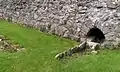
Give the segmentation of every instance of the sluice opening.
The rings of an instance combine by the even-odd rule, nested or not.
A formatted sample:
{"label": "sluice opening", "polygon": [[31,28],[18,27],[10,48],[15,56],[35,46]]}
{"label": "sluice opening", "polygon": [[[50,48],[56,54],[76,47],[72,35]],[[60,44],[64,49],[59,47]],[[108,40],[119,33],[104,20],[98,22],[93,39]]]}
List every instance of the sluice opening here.
{"label": "sluice opening", "polygon": [[92,42],[103,43],[105,39],[104,33],[98,28],[96,27],[91,28],[88,32],[86,36],[88,40],[89,38],[91,41]]}

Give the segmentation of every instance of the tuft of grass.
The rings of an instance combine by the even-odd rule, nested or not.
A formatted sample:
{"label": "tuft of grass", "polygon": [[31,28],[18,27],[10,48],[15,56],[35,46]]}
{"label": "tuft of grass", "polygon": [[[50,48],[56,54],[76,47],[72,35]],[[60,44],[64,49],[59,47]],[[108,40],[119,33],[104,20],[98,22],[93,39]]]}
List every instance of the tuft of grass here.
{"label": "tuft of grass", "polygon": [[61,61],[54,59],[54,56],[58,53],[63,51],[78,44],[77,42],[55,36],[43,33],[36,29],[29,28],[25,28],[18,25],[19,24],[10,23],[6,21],[2,20],[0,20],[0,34],[2,34],[4,35],[11,40],[12,40],[12,42],[18,43],[25,47],[26,48],[25,51],[21,52],[13,53],[0,52],[0,72],[120,72],[120,51],[118,50],[112,50],[114,51],[108,50],[102,51],[100,54],[96,55],[86,55],[80,56],[70,57]]}

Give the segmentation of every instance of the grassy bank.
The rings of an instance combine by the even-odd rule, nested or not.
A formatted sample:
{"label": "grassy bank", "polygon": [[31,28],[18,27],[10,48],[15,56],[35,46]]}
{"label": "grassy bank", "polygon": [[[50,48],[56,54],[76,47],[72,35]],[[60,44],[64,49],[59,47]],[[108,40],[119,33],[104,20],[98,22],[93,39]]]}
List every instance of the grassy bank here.
{"label": "grassy bank", "polygon": [[40,32],[38,30],[30,28],[25,28],[20,26],[16,24],[10,23],[6,21],[2,20],[0,20],[0,34],[2,34],[6,36],[10,39],[12,40],[12,42],[18,43],[24,46],[25,48],[25,50],[23,52],[11,53],[0,52],[0,72],[120,72],[120,54],[119,50],[110,51],[108,50],[102,52],[101,54],[97,55],[89,55],[79,56],[67,59],[68,60],[61,61],[54,59],[54,56],[58,53],[65,50],[78,44],[74,41],[72,41],[65,39],[61,38],[51,35]]}

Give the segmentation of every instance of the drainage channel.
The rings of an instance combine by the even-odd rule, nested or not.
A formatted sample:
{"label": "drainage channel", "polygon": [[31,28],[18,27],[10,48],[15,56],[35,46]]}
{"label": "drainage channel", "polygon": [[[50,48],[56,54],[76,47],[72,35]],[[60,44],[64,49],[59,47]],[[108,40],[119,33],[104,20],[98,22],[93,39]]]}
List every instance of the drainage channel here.
{"label": "drainage channel", "polygon": [[91,51],[91,53],[93,53],[97,54],[98,52],[97,51],[99,47],[101,44],[102,43],[104,42],[105,38],[104,34],[99,28],[95,27],[94,27],[90,29],[87,33],[85,41],[84,41],[78,46],[76,46],[65,51],[60,53],[55,56],[56,59],[61,59],[67,56],[72,56],[72,54],[77,53],[83,52],[87,49],[90,49]]}

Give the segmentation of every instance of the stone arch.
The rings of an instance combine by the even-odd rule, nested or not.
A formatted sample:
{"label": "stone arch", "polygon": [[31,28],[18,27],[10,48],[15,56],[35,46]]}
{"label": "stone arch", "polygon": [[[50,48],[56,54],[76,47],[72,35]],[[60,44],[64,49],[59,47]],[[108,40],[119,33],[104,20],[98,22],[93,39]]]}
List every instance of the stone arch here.
{"label": "stone arch", "polygon": [[92,42],[103,43],[105,39],[105,35],[104,34],[99,28],[95,27],[94,27],[90,29],[87,33],[86,37],[90,39],[91,39]]}

